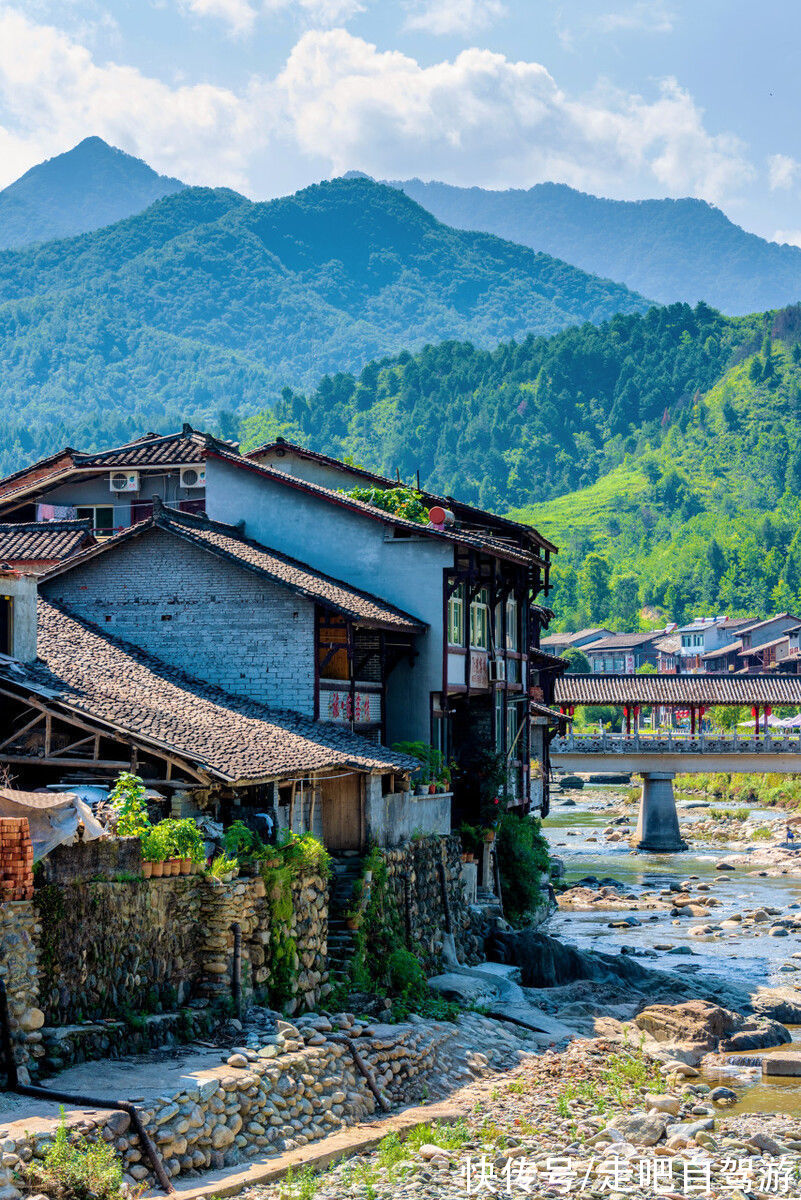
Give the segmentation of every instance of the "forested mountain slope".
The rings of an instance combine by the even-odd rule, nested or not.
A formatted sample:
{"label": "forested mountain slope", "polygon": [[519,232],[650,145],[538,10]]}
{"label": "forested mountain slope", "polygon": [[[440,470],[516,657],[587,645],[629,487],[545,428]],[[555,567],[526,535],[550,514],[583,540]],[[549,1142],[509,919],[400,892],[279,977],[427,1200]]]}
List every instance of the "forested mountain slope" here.
{"label": "forested mountain slope", "polygon": [[801,306],[745,318],[726,318],[704,306],[675,305],[640,315],[617,317],[600,327],[571,328],[550,339],[532,338],[487,352],[452,343],[368,365],[357,380],[346,376],[324,379],[312,396],[287,393],[275,412],[245,422],[246,445],[280,433],[394,475],[397,466],[408,481],[419,467],[424,486],[505,511],[538,527],[560,545],[552,600],[563,627],[607,624],[636,627],[643,606],[679,620],[697,610],[766,614],[801,604]]}
{"label": "forested mountain slope", "polygon": [[791,304],[801,300],[801,248],[767,241],[731,222],[722,211],[699,199],[616,201],[585,194],[562,184],[543,183],[526,190],[491,191],[475,187],[465,188],[414,179],[395,184],[444,222],[459,228],[484,230],[564,259],[585,270],[624,282],[627,286],[662,303],[705,301],[726,313],[743,314]]}
{"label": "forested mountain slope", "polygon": [[144,162],[109,145],[97,137],[89,137],[67,152],[37,165],[0,192],[0,249],[14,248],[95,230],[143,210],[159,199],[182,189],[185,185],[179,180],[159,175]]}
{"label": "forested mountain slope", "polygon": [[395,189],[361,179],[332,181],[273,202],[256,204],[230,191],[186,188],[119,224],[69,240],[0,255],[0,422],[6,433],[0,453],[0,471],[5,472],[66,442],[86,448],[118,442],[145,430],[173,427],[183,419],[232,433],[235,413],[251,412],[275,399],[282,387],[314,383],[324,372],[354,369],[372,357],[455,336],[484,345],[533,332],[547,334],[584,320],[599,321],[618,311],[646,311],[648,302],[621,286],[589,275],[553,258],[487,235],[450,229]]}

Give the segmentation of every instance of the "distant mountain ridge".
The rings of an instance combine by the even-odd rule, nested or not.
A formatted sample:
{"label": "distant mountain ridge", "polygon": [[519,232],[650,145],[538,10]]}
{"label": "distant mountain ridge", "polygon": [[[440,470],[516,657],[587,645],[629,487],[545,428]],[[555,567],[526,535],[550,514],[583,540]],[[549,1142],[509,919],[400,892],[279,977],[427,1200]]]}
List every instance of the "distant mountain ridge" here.
{"label": "distant mountain ridge", "polygon": [[38,164],[0,192],[0,251],[71,236],[101,228],[141,211],[156,201],[185,187],[180,180],[160,175],[141,160],[108,145],[99,137],[88,137],[68,152]]}
{"label": "distant mountain ridge", "polygon": [[85,448],[121,442],[145,429],[165,430],[185,419],[232,434],[238,417],[276,400],[283,388],[315,384],[321,376],[359,368],[370,359],[454,337],[491,348],[502,339],[551,334],[569,325],[601,321],[619,312],[646,312],[651,302],[618,284],[596,278],[561,261],[489,235],[450,229],[398,190],[365,179],[337,180],[313,186],[289,197],[258,204],[225,189],[185,188],[117,224],[70,239],[0,255],[0,472],[6,472],[67,442]]}
{"label": "distant mountain ridge", "polygon": [[599,198],[561,184],[541,183],[527,190],[493,191],[476,187],[464,188],[413,179],[391,182],[442,221],[457,228],[482,230],[558,257],[586,271],[623,282],[633,290],[663,303],[704,301],[733,316],[785,306],[801,300],[801,248],[770,242],[735,225],[722,211],[699,199],[621,201]]}

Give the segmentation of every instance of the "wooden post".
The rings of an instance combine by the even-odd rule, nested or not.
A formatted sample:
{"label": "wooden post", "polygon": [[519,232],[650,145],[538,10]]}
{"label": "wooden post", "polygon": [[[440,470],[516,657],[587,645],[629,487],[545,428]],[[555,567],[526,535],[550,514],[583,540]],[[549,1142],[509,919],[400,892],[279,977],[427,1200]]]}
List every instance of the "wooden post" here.
{"label": "wooden post", "polygon": [[631,734],[631,710],[628,705],[624,705],[624,713],[626,728],[626,734],[629,735]]}
{"label": "wooden post", "polygon": [[297,781],[293,779],[290,799],[289,814],[289,828],[290,832],[294,832],[294,812]]}
{"label": "wooden post", "polygon": [[760,706],[756,704],[753,709],[755,720],[755,737],[758,738],[759,736],[759,720]]}
{"label": "wooden post", "polygon": [[695,738],[696,726],[696,710],[694,705],[690,705],[691,734],[691,737]]}

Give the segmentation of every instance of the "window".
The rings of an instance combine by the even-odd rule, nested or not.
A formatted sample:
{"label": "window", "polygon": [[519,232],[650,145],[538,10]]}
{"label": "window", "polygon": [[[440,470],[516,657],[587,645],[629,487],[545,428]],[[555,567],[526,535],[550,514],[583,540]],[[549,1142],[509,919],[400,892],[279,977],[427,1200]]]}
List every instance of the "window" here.
{"label": "window", "polygon": [[520,706],[513,703],[507,705],[506,719],[507,721],[507,743],[506,750],[513,760],[521,757],[521,737],[518,736],[520,728]]}
{"label": "window", "polygon": [[690,639],[689,635],[682,635],[681,641],[682,647],[687,648],[690,646]]}
{"label": "window", "polygon": [[0,596],[0,653],[12,656],[13,652],[13,600],[11,596]]}
{"label": "window", "polygon": [[464,620],[464,588],[461,584],[458,589],[451,595],[448,605],[448,641],[450,645],[463,646],[465,641]]}
{"label": "window", "polygon": [[501,752],[504,748],[503,707],[503,696],[500,691],[496,691],[495,696],[495,748],[496,752]]}
{"label": "window", "polygon": [[489,592],[487,588],[481,588],[471,603],[470,608],[470,646],[480,649],[489,649]]}
{"label": "window", "polygon": [[110,536],[114,530],[114,507],[110,505],[104,506],[85,506],[77,507],[76,512],[78,519],[91,519],[93,531],[100,536]]}
{"label": "window", "polygon": [[519,648],[519,613],[517,600],[513,597],[509,597],[506,603],[506,650],[517,651]]}

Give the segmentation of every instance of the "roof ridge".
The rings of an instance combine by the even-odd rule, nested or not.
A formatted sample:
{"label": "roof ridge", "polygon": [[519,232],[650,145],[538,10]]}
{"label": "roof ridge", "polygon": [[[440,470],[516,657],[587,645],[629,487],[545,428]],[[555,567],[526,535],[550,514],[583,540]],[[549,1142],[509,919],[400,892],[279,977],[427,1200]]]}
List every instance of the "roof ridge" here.
{"label": "roof ridge", "polygon": [[75,531],[92,528],[92,518],[76,518],[70,519],[23,522],[0,522],[0,531],[40,531],[44,532]]}

